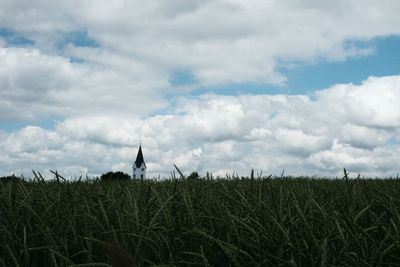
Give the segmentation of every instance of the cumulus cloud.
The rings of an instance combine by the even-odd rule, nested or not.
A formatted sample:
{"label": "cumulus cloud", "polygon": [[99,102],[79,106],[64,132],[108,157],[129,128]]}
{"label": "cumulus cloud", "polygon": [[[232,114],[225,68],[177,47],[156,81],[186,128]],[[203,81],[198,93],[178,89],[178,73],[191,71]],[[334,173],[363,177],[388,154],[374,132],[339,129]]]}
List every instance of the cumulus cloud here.
{"label": "cumulus cloud", "polygon": [[[333,87],[328,90],[324,90],[316,93],[319,98],[324,102],[328,102],[332,105],[324,107],[343,113],[344,116],[349,116],[349,118],[354,124],[363,125],[380,128],[396,128],[400,126],[400,108],[397,104],[400,100],[400,81],[395,77],[388,76],[380,78],[372,77],[363,82],[362,86],[350,85],[338,85]],[[334,104],[340,102],[342,110],[339,110]]]}
{"label": "cumulus cloud", "polygon": [[238,82],[247,82],[281,84],[285,83],[285,78],[276,68],[277,64],[283,62],[290,63],[295,62],[310,63],[320,59],[335,60],[342,60],[348,57],[372,52],[371,48],[360,48],[350,42],[356,40],[365,40],[389,34],[399,34],[400,21],[395,11],[399,6],[398,1],[386,1],[377,3],[373,1],[338,1],[333,4],[321,4],[316,1],[293,1],[286,3],[279,1],[189,1],[184,4],[180,1],[165,2],[159,1],[144,5],[136,2],[110,2],[99,4],[96,0],[97,5],[82,4],[72,15],[80,24],[85,25],[90,35],[104,47],[130,58],[151,62],[164,72],[176,68],[189,70],[201,86]]}
{"label": "cumulus cloud", "polygon": [[[252,95],[224,96],[207,94],[189,98],[184,93],[200,88],[240,83],[284,85],[287,79],[280,70],[321,61],[336,61],[373,53],[375,48],[356,45],[378,37],[400,34],[399,0],[364,0],[325,2],[316,1],[210,0],[140,1],[92,1],[62,0],[14,1],[0,0],[0,122],[14,120],[29,122],[40,119],[57,118],[58,122],[51,130],[29,125],[13,132],[0,132],[0,172],[30,173],[30,169],[59,169],[70,175],[84,173],[95,175],[111,169],[129,171],[138,143],[142,140],[151,175],[168,175],[174,162],[186,171],[198,170],[222,174],[235,170],[245,174],[252,168],[277,173],[284,169],[293,174],[309,174],[314,171],[320,174],[334,175],[343,167],[347,166],[370,175],[393,175],[399,167],[396,158],[400,138],[399,77],[371,77],[361,85],[339,84],[310,95]],[[173,84],[175,73],[184,73],[191,77],[188,84]]]}
{"label": "cumulus cloud", "polygon": [[[35,42],[35,46],[46,53],[67,56],[79,56],[85,60],[93,60],[93,51],[100,50],[107,56],[103,61],[101,55],[96,56],[107,65],[110,57],[126,59],[118,62],[110,59],[109,65],[118,64],[120,69],[130,70],[131,75],[135,75],[136,69],[131,69],[129,65],[142,64],[163,74],[158,79],[168,82],[168,77],[175,69],[188,69],[200,85],[211,85],[241,82],[283,84],[286,79],[276,68],[277,64],[310,63],[320,60],[342,60],[348,57],[374,52],[372,47],[362,48],[351,41],[368,40],[375,37],[399,34],[400,19],[396,11],[400,8],[399,2],[394,0],[377,1],[337,1],[330,3],[315,1],[241,1],[237,0],[169,1],[154,1],[145,4],[141,1],[46,1],[40,1],[1,1],[0,21],[3,26],[27,37]],[[65,34],[70,34],[76,32],[85,32],[87,36],[99,44],[99,47],[89,47],[83,50],[74,43],[60,47],[60,41],[65,41]]]}
{"label": "cumulus cloud", "polygon": [[[10,104],[17,94],[27,95],[25,101],[36,100],[40,110],[29,110],[21,116],[43,116],[43,100],[46,104],[47,113],[73,114],[77,109],[71,102],[78,102],[83,112],[93,113],[93,106],[105,106],[112,101],[125,100],[123,107],[134,102],[139,110],[154,111],[169,105],[162,99],[165,94],[182,90],[179,86],[171,86],[170,81],[175,70],[184,70],[192,75],[195,85],[187,90],[192,90],[202,86],[210,86],[237,83],[250,83],[283,85],[287,79],[276,67],[310,64],[322,60],[343,60],[349,57],[373,53],[373,47],[358,47],[354,41],[364,41],[383,36],[400,34],[399,2],[394,0],[374,1],[337,1],[330,3],[315,1],[250,1],[228,0],[153,1],[145,4],[141,1],[46,1],[18,1],[0,1],[0,24],[11,33],[33,41],[26,49],[12,49],[6,40],[0,41],[2,48],[3,75],[0,80],[4,92],[2,99]],[[75,33],[81,33],[90,41],[86,48],[69,37]],[[154,99],[150,104],[140,105],[150,99]],[[132,112],[126,107],[124,112]]]}
{"label": "cumulus cloud", "polygon": [[[0,119],[31,119],[55,116],[68,116],[105,113],[123,116],[136,116],[165,107],[166,103],[162,95],[157,93],[168,84],[152,71],[132,62],[125,67],[135,71],[133,76],[129,72],[99,65],[81,64],[73,64],[69,59],[59,56],[49,56],[36,49],[24,48],[0,48],[0,106]],[[109,64],[119,60],[109,56]],[[102,54],[98,57],[108,57]]]}
{"label": "cumulus cloud", "polygon": [[[347,84],[336,85],[316,93],[312,96],[302,95],[291,96],[285,95],[245,95],[235,96],[203,95],[198,98],[181,98],[177,107],[167,114],[130,119],[101,116],[72,117],[58,123],[52,131],[36,127],[28,126],[15,133],[0,135],[0,156],[3,160],[1,171],[29,172],[31,168],[56,168],[72,175],[81,172],[96,175],[110,169],[130,172],[131,165],[136,155],[138,143],[141,139],[150,176],[168,176],[174,162],[187,173],[196,170],[203,174],[208,171],[221,175],[235,171],[244,175],[254,168],[265,173],[279,174],[284,168],[287,174],[300,175],[340,175],[343,167],[368,176],[395,176],[400,168],[398,157],[400,147],[397,142],[400,130],[397,124],[400,110],[392,99],[400,95],[400,76],[371,77],[359,85]],[[363,91],[362,96],[366,104],[361,107],[364,112],[355,112],[348,100]],[[390,111],[390,114],[377,111],[374,100]],[[380,91],[381,97],[377,97],[376,90]],[[363,105],[355,101],[354,105]]]}

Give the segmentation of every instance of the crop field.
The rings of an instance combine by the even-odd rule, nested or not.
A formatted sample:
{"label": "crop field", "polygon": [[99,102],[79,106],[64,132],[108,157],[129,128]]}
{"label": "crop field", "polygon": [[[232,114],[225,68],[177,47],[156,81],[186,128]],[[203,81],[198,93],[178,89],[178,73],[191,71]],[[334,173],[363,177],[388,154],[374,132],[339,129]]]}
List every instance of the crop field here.
{"label": "crop field", "polygon": [[400,179],[326,179],[282,177],[259,178],[171,179],[163,181],[106,181],[94,180],[74,182],[60,181],[0,181],[0,265],[5,266],[400,266]]}

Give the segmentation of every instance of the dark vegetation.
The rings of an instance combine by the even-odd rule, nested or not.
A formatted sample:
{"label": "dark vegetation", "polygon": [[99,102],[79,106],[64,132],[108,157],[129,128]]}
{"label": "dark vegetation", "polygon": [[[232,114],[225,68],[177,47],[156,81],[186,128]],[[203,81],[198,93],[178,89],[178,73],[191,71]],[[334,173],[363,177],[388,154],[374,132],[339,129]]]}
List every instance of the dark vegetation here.
{"label": "dark vegetation", "polygon": [[162,181],[114,181],[94,180],[69,182],[60,178],[46,182],[39,177],[33,181],[13,180],[0,180],[0,265],[7,266],[197,266],[400,266],[400,179],[349,179],[346,174],[344,179],[321,179],[281,177],[208,179],[194,176],[189,179],[173,179]]}
{"label": "dark vegetation", "polygon": [[103,181],[112,181],[125,180],[129,180],[132,178],[129,175],[120,171],[116,171],[118,172],[107,172],[106,174],[102,174],[100,178],[102,182]]}
{"label": "dark vegetation", "polygon": [[0,182],[14,182],[12,181],[16,182],[20,180],[24,180],[23,179],[22,177],[15,176],[15,174],[14,174],[10,176],[6,176],[0,177]]}

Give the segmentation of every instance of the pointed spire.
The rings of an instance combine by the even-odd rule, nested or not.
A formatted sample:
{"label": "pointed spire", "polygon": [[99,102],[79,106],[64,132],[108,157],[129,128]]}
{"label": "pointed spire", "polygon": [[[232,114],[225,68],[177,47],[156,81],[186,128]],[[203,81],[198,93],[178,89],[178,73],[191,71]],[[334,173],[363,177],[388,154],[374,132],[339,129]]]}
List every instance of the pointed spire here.
{"label": "pointed spire", "polygon": [[141,168],[140,167],[142,164],[143,163],[146,169],[146,164],[145,164],[142,151],[141,144],[140,144],[137,156],[135,162],[134,162],[137,168]]}

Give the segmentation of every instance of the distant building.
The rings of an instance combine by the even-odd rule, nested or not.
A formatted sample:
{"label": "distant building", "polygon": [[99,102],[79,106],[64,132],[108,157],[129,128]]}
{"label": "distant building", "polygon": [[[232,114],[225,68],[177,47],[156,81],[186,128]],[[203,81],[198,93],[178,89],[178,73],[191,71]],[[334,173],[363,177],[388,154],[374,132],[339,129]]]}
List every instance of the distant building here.
{"label": "distant building", "polygon": [[146,169],[147,169],[146,165],[144,161],[141,145],[140,144],[136,159],[132,167],[133,171],[132,179],[145,179],[146,177]]}

